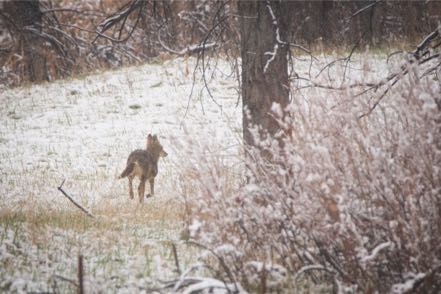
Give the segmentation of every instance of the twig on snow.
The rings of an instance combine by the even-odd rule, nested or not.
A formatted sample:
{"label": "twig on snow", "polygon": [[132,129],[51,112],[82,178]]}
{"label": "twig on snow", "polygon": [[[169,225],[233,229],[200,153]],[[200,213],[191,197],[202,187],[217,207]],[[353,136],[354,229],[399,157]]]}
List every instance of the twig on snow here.
{"label": "twig on snow", "polygon": [[64,191],[62,187],[65,181],[65,179],[64,179],[61,184],[58,188],[59,191],[69,200],[77,207],[82,211],[88,216],[92,218],[95,218],[92,214],[75,201]]}

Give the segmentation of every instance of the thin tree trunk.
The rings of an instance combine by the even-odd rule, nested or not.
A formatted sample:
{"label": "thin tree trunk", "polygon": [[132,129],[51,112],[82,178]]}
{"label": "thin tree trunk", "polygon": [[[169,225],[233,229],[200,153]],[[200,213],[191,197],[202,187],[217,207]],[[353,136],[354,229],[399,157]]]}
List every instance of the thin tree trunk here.
{"label": "thin tree trunk", "polygon": [[23,60],[23,68],[22,68],[24,79],[34,82],[48,80],[46,65],[46,61],[44,53],[44,41],[37,35],[41,30],[42,14],[39,1],[6,1],[4,4],[4,11],[8,17],[8,24],[11,31],[17,35],[19,39],[18,43]]}

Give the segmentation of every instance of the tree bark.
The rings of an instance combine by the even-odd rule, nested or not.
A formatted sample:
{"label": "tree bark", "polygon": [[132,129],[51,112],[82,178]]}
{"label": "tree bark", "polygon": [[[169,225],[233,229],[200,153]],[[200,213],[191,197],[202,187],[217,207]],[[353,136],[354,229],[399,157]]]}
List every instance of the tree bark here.
{"label": "tree bark", "polygon": [[238,9],[240,18],[242,72],[243,131],[244,143],[250,145],[256,145],[249,129],[254,126],[260,126],[262,130],[272,136],[278,131],[278,124],[271,114],[272,103],[279,103],[283,110],[289,102],[288,64],[289,48],[288,40],[290,29],[289,20],[293,6],[291,1],[238,1]]}
{"label": "tree bark", "polygon": [[37,35],[41,30],[42,14],[39,1],[6,1],[3,8],[8,20],[7,23],[9,30],[15,34],[18,39],[19,53],[20,51],[23,59],[22,75],[24,79],[32,82],[48,80],[44,50],[44,41]]}

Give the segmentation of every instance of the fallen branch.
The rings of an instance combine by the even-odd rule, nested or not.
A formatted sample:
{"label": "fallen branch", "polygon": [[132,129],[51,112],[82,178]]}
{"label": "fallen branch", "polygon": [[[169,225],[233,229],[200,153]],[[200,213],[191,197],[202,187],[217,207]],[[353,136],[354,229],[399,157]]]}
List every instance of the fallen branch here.
{"label": "fallen branch", "polygon": [[62,188],[63,185],[65,181],[64,179],[61,184],[58,188],[59,191],[68,199],[77,207],[82,211],[88,216],[92,218],[96,218],[93,215],[80,205],[71,198]]}

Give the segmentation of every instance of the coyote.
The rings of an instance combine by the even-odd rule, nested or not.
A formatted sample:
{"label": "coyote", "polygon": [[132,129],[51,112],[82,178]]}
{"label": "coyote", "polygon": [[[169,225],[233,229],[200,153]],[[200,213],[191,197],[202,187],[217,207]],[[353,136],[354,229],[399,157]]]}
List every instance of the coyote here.
{"label": "coyote", "polygon": [[169,154],[165,152],[156,135],[152,136],[150,133],[147,138],[147,143],[145,151],[139,149],[134,151],[129,155],[126,168],[119,177],[119,179],[126,177],[128,177],[129,183],[129,190],[130,198],[133,199],[134,197],[132,183],[134,177],[136,176],[140,178],[140,183],[138,187],[138,191],[139,201],[143,203],[146,180],[149,180],[150,186],[150,193],[145,197],[154,196],[154,179],[158,172],[158,163],[159,157],[165,157]]}

